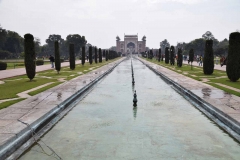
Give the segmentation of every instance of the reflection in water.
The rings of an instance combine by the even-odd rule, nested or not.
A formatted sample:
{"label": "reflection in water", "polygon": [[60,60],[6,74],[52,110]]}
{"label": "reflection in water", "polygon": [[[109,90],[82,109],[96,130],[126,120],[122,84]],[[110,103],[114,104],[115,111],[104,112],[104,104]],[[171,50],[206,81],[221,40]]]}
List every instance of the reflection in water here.
{"label": "reflection in water", "polygon": [[133,111],[134,121],[136,119],[137,115],[137,107],[133,107]]}
{"label": "reflection in water", "polygon": [[132,84],[132,92],[134,95],[135,88],[134,84],[133,86]]}
{"label": "reflection in water", "polygon": [[202,90],[203,96],[203,98],[209,98],[211,94],[211,89],[207,88],[203,88]]}

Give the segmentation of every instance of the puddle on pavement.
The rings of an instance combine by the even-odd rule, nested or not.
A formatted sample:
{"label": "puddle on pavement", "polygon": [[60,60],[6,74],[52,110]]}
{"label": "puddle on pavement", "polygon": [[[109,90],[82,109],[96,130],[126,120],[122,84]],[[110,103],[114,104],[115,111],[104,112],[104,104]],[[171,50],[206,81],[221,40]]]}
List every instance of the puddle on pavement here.
{"label": "puddle on pavement", "polygon": [[[161,159],[239,159],[240,155],[240,145],[236,142],[211,121],[176,92],[158,76],[137,60],[133,60],[134,73],[135,77],[135,84],[134,88],[132,87],[131,60],[126,60],[114,69],[112,73],[107,76],[71,111],[46,134],[41,139],[54,150],[63,159],[99,160],[148,159],[148,160]],[[35,145],[24,155],[19,159],[30,160],[44,160],[57,159],[52,156],[45,155],[39,146]],[[138,99],[137,108],[133,108],[133,91],[136,90]],[[43,145],[44,150],[49,154],[52,152]],[[202,91],[210,94],[214,91],[204,90]]]}

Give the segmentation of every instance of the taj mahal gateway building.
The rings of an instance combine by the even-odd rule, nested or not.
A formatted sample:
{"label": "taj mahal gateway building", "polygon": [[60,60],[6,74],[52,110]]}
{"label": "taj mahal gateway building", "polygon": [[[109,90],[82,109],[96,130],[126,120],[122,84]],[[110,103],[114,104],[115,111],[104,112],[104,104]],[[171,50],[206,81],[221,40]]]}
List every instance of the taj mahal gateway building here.
{"label": "taj mahal gateway building", "polygon": [[143,36],[142,41],[138,41],[138,35],[124,35],[124,41],[121,41],[118,35],[116,38],[116,50],[117,52],[121,52],[123,54],[138,53],[145,52],[146,48],[146,36]]}

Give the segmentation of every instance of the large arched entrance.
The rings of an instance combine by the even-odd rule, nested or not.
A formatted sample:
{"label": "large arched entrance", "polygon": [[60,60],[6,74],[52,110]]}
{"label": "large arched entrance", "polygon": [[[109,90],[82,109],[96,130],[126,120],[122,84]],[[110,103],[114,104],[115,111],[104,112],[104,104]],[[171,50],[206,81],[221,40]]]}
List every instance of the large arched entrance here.
{"label": "large arched entrance", "polygon": [[135,51],[135,44],[132,42],[131,42],[127,44],[127,52],[130,53],[134,53]]}

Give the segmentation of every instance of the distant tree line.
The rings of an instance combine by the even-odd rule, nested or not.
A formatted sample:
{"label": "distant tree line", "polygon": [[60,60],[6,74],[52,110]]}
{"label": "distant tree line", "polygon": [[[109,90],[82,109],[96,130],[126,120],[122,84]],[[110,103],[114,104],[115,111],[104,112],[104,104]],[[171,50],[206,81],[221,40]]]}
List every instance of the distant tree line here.
{"label": "distant tree line", "polygon": [[[40,39],[36,37],[34,37],[34,45],[35,47],[36,57],[47,57],[51,55],[54,55],[54,45],[55,41],[58,41],[59,45],[59,49],[60,57],[70,58],[69,57],[69,44],[74,44],[74,52],[76,56],[79,56],[81,51],[82,46],[85,46],[87,43],[87,39],[86,41],[85,36],[81,36],[78,34],[70,34],[66,37],[66,41],[60,35],[54,34],[52,34],[45,40],[46,44],[42,45],[41,44]],[[24,38],[20,36],[17,32],[11,31],[4,29],[0,26],[0,59],[19,58],[23,58],[24,56]]]}
{"label": "distant tree line", "polygon": [[[226,57],[228,53],[228,50],[229,40],[225,38],[225,39],[221,41],[217,40],[211,32],[207,31],[206,33],[202,35],[202,38],[198,38],[189,42],[190,43],[183,42],[179,42],[175,47],[175,48],[180,48],[182,49],[182,54],[185,55],[189,55],[189,52],[192,48],[194,51],[195,56],[198,55],[204,55],[206,40],[208,39],[212,39],[213,41],[213,47],[214,55],[220,56],[224,56]],[[168,39],[164,39],[161,43],[160,41],[160,46],[163,52],[162,54],[165,54],[165,49],[166,47],[170,47],[170,43],[166,40]],[[177,53],[177,49],[176,50]]]}

